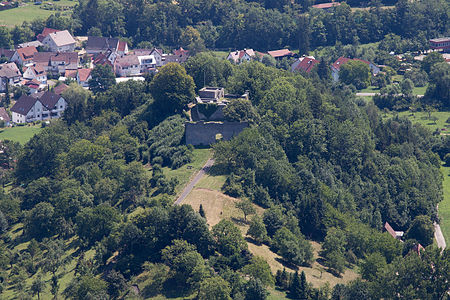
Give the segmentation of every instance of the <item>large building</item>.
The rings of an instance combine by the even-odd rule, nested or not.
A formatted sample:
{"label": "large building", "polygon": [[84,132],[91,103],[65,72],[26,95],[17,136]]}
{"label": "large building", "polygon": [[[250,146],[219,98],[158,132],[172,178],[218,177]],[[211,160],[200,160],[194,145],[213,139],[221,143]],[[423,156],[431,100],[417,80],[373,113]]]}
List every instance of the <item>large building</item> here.
{"label": "large building", "polygon": [[15,123],[23,123],[60,118],[67,105],[66,101],[60,95],[47,91],[33,94],[32,96],[22,95],[17,101],[11,109],[12,115],[12,121]]}
{"label": "large building", "polygon": [[437,50],[441,50],[446,51],[444,52],[450,51],[450,37],[444,37],[442,38],[431,39],[430,42],[429,40],[431,49]]}

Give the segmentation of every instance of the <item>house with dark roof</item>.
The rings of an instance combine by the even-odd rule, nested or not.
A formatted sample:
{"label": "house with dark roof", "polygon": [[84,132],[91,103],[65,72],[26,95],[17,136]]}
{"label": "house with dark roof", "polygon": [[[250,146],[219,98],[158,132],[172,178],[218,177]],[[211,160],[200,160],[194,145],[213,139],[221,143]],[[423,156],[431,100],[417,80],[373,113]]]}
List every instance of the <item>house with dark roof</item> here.
{"label": "house with dark roof", "polygon": [[50,33],[43,39],[42,43],[47,50],[54,52],[72,52],[75,50],[76,42],[74,38],[72,36],[67,30],[62,30],[64,31],[59,31]]}
{"label": "house with dark roof", "polygon": [[89,54],[94,54],[105,53],[107,50],[111,50],[111,54],[113,54],[114,58],[112,64],[116,56],[122,56],[128,53],[128,46],[127,42],[119,40],[118,38],[111,38],[103,37],[89,36],[87,42],[85,50]]}
{"label": "house with dark roof", "polygon": [[59,95],[48,91],[42,94],[40,93],[35,93],[36,96],[34,97],[26,95],[22,95],[17,101],[11,109],[12,115],[12,121],[15,123],[25,123],[43,120],[59,118],[67,106],[66,100]]}
{"label": "house with dark roof", "polygon": [[14,50],[4,49],[5,48],[0,48],[0,57],[5,57],[9,60],[7,61],[11,61],[11,59],[15,52]]}
{"label": "house with dark roof", "polygon": [[294,72],[304,72],[309,73],[317,63],[319,63],[318,59],[317,61],[313,56],[308,56],[306,57],[302,57],[295,61],[291,66],[291,71]]}
{"label": "house with dark roof", "polygon": [[18,84],[20,82],[21,78],[21,73],[17,66],[14,62],[9,63],[1,64],[0,65],[0,92],[5,92],[7,84],[12,85]]}
{"label": "house with dark roof", "polygon": [[356,58],[353,59],[344,57],[340,57],[332,64],[331,69],[332,77],[334,81],[338,81],[339,79],[339,75],[340,67],[348,62],[352,60],[355,61],[359,61],[364,63],[368,65],[373,75],[375,75],[379,73],[380,72],[380,68],[374,64],[368,61]]}
{"label": "house with dark roof", "polygon": [[38,52],[36,48],[37,47],[23,47],[25,48],[16,49],[11,59],[11,61],[21,65],[25,65],[33,62],[34,54]]}
{"label": "house with dark roof", "polygon": [[293,57],[295,54],[288,49],[282,49],[280,50],[275,50],[266,52],[269,54],[267,55],[269,55],[276,59],[278,59],[280,60],[286,57]]}

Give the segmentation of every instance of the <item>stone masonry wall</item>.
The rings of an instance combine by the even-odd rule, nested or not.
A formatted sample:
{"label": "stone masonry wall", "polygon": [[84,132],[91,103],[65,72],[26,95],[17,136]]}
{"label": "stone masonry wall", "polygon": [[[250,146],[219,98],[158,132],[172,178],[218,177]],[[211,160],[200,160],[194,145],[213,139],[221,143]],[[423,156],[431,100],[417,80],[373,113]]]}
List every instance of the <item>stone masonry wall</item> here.
{"label": "stone masonry wall", "polygon": [[241,131],[249,126],[248,122],[205,122],[202,121],[198,122],[185,122],[185,132],[186,144],[199,145],[208,145],[212,144],[216,142],[216,135],[221,134],[223,140],[229,140],[233,137],[239,134]]}

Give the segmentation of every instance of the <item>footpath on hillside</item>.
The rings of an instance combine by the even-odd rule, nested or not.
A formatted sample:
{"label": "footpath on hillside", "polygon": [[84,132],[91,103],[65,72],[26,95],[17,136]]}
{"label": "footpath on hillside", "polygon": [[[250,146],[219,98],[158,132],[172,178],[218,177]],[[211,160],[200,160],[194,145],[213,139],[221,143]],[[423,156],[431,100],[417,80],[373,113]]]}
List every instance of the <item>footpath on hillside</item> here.
{"label": "footpath on hillside", "polygon": [[204,166],[198,172],[195,176],[186,186],[183,190],[181,194],[175,202],[176,203],[173,204],[178,205],[187,197],[194,187],[203,176],[207,173],[214,163],[214,158],[209,158],[211,159],[208,159]]}

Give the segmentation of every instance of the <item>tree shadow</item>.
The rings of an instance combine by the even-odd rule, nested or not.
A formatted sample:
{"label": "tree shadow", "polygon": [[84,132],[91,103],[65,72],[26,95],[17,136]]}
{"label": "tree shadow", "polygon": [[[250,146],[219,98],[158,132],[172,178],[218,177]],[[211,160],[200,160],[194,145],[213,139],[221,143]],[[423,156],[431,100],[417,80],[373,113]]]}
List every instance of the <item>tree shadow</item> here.
{"label": "tree shadow", "polygon": [[208,169],[207,173],[212,176],[214,176],[227,175],[227,171],[226,173],[222,168],[217,165],[213,165]]}
{"label": "tree shadow", "polygon": [[252,238],[247,236],[247,237],[244,238],[247,242],[253,244],[257,246],[261,246],[265,243],[261,242],[259,242]]}
{"label": "tree shadow", "polygon": [[280,263],[284,267],[287,269],[289,269],[293,271],[296,271],[298,268],[298,266],[285,260],[281,258],[276,257],[275,260],[276,261]]}
{"label": "tree shadow", "polygon": [[231,217],[231,220],[237,225],[244,226],[248,224],[248,222],[241,218],[233,217]]}

